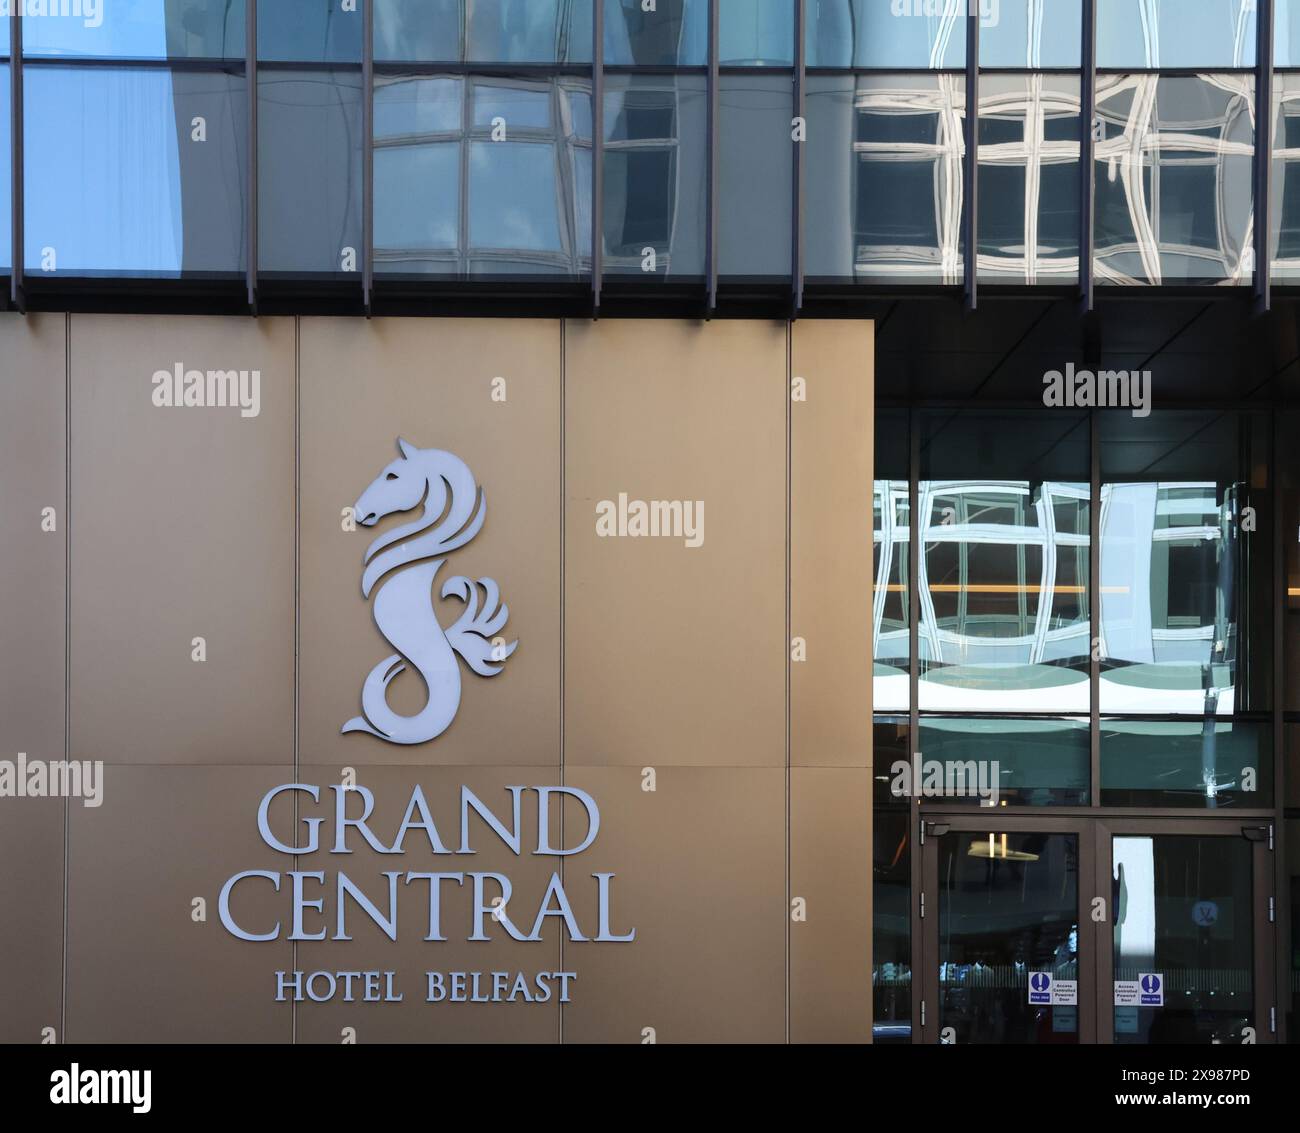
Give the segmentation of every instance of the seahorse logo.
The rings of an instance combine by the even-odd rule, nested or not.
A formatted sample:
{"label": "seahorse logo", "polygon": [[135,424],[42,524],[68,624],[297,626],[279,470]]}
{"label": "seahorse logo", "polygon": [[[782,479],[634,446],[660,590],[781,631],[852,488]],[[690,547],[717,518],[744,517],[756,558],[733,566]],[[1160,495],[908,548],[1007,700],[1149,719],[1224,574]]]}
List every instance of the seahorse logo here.
{"label": "seahorse logo", "polygon": [[[396,744],[421,744],[442,735],[455,718],[461,699],[461,675],[456,654],[476,673],[487,678],[498,675],[519,641],[494,646],[492,640],[508,622],[508,607],[500,602],[498,584],[490,578],[449,577],[441,587],[441,598],[455,597],[466,605],[460,617],[444,631],[436,615],[432,588],[447,554],[468,544],[482,529],[486,512],[486,498],[467,465],[450,452],[418,448],[399,438],[400,457],[387,466],[358,499],[353,512],[361,526],[373,527],[386,516],[422,508],[419,518],[391,530],[373,541],[365,554],[361,592],[369,599],[380,579],[372,610],[378,629],[396,652],[374,666],[365,681],[361,696],[363,715],[347,721],[341,732],[362,731]],[[421,676],[429,696],[424,709],[414,716],[397,715],[387,704],[387,686],[409,666]]]}

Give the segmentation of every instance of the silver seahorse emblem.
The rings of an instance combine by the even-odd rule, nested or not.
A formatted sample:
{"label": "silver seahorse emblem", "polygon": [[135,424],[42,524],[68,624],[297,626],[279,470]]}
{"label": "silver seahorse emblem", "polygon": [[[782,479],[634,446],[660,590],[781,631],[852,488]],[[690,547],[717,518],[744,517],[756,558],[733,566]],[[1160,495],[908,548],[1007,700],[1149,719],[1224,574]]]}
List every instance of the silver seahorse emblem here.
{"label": "silver seahorse emblem", "polygon": [[[378,629],[396,652],[376,664],[364,682],[361,699],[363,715],[348,720],[341,732],[365,732],[392,743],[417,744],[435,739],[449,727],[458,712],[461,696],[461,675],[457,654],[476,675],[496,677],[519,642],[493,641],[508,622],[508,607],[500,601],[498,584],[490,578],[449,577],[441,586],[441,598],[458,598],[465,606],[458,620],[444,630],[437,617],[433,595],[434,582],[449,553],[468,544],[481,531],[486,515],[486,497],[465,462],[447,451],[418,448],[399,438],[399,458],[386,466],[355,503],[354,514],[361,526],[373,527],[387,516],[421,509],[418,517],[375,538],[365,554],[361,592],[368,599],[374,592],[373,615]],[[422,678],[429,698],[418,714],[406,717],[391,710],[387,700],[388,685],[409,666]]]}

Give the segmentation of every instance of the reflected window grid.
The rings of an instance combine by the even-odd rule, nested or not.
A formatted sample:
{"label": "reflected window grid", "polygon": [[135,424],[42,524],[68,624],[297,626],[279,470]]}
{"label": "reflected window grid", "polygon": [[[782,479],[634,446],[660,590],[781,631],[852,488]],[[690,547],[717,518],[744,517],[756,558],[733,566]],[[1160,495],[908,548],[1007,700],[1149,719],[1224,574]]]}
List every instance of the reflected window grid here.
{"label": "reflected window grid", "polygon": [[856,276],[924,283],[959,284],[963,276],[962,237],[965,83],[962,75],[940,74],[932,76],[901,76],[888,79],[860,78],[854,98],[853,176],[856,183],[852,198],[856,201],[853,268]]}
{"label": "reflected window grid", "polygon": [[[1020,126],[1022,139],[990,141],[981,136],[977,158],[982,178],[986,171],[1009,170],[1019,175],[1023,203],[1021,240],[991,251],[982,223],[978,267],[982,278],[1005,281],[1009,276],[1027,284],[1069,282],[1078,277],[1079,263],[1077,230],[1069,247],[1050,247],[1040,233],[1047,189],[1046,174],[1054,168],[1068,167],[1075,231],[1079,207],[1077,188],[1080,145],[1077,136],[1081,105],[1076,76],[1074,93],[1060,88],[1060,81],[1038,74],[1015,80],[1014,88],[996,92],[980,91],[980,130],[988,123],[1008,123]],[[1053,124],[1065,122],[1073,138],[1063,138]],[[981,212],[998,202],[981,192]]]}
{"label": "reflected window grid", "polygon": [[[376,122],[375,152],[443,146],[456,148],[459,189],[456,195],[455,242],[449,246],[376,246],[375,269],[390,272],[408,270],[418,263],[435,263],[439,270],[468,275],[478,270],[503,275],[525,265],[555,274],[575,275],[590,270],[590,241],[579,204],[582,164],[590,164],[590,112],[579,113],[582,102],[590,103],[590,85],[578,77],[535,80],[478,77],[424,76],[420,78],[377,79],[377,89],[410,84],[419,104],[418,84],[434,82],[458,89],[459,121],[437,121],[440,111],[420,130],[380,135]],[[539,170],[551,179],[549,194],[534,181],[494,173],[489,160],[503,154],[522,158],[515,167]],[[494,122],[506,106],[517,107],[506,121],[507,141],[493,141]],[[521,236],[514,246],[491,240],[491,235]],[[393,190],[407,193],[410,187],[402,184]],[[427,208],[436,208],[432,190]]]}
{"label": "reflected window grid", "polygon": [[[921,651],[922,707],[927,710],[984,712],[1015,711],[1087,712],[1088,704],[1087,662],[1089,633],[1087,591],[1089,534],[1086,519],[1069,530],[1057,528],[1058,513],[1088,514],[1089,485],[1045,483],[1032,495],[1029,483],[925,481],[920,484],[920,514],[926,518],[920,572],[919,646]],[[1035,670],[1044,665],[1061,668],[1063,682],[1039,688]],[[951,666],[969,675],[969,680],[933,679]],[[1064,673],[1081,665],[1085,669],[1070,679]],[[981,675],[991,665],[997,676]],[[1015,577],[1007,576],[1008,559]]]}
{"label": "reflected window grid", "polygon": [[1150,74],[1098,75],[1095,128],[1096,238],[1095,272],[1098,284],[1157,285],[1169,282],[1241,285],[1252,282],[1254,270],[1253,232],[1254,78],[1251,74],[1202,74],[1193,77]]}

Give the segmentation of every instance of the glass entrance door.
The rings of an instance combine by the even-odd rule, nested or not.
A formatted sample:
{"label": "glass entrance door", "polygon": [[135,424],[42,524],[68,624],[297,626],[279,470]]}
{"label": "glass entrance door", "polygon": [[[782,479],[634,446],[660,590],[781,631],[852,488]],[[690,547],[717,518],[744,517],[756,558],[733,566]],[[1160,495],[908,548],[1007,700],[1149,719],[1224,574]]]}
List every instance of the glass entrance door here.
{"label": "glass entrance door", "polygon": [[914,921],[919,947],[918,1040],[925,1043],[1046,1044],[1092,1043],[1141,1044],[1265,1043],[1274,1041],[1272,878],[1271,829],[1260,820],[1180,818],[1125,819],[1009,816],[970,812],[949,817],[927,816],[921,848],[921,888]]}
{"label": "glass entrance door", "polygon": [[1109,951],[1111,1003],[1103,1005],[1116,1044],[1190,1044],[1271,1042],[1272,978],[1265,957],[1271,953],[1269,827],[1244,823],[1170,821],[1166,824],[1107,823],[1102,843],[1108,852],[1113,920]]}
{"label": "glass entrance door", "polygon": [[922,1041],[947,1043],[1070,1044],[1088,1040],[1094,1017],[1090,999],[1095,981],[1088,933],[1081,932],[1085,879],[1092,876],[1090,836],[1083,822],[982,819],[969,814],[951,822],[929,822],[923,852],[925,907],[921,912],[926,958]]}

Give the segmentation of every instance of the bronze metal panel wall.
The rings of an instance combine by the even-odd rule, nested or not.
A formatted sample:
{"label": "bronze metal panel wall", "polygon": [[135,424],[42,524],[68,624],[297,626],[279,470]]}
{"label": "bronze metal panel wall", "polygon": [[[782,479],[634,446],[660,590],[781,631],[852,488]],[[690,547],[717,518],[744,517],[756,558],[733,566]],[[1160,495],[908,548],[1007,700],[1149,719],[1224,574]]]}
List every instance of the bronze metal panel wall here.
{"label": "bronze metal panel wall", "polygon": [[[35,522],[47,496],[60,518],[55,531],[6,543],[0,559],[6,604],[4,750],[105,762],[102,800],[0,797],[0,846],[21,856],[20,868],[0,872],[0,894],[28,915],[22,933],[0,930],[0,960],[25,978],[0,1026],[0,1039],[92,1041],[864,1041],[870,1038],[871,811],[870,694],[871,324],[844,322],[229,319],[77,316],[2,320],[0,500],[8,530]],[[461,787],[508,815],[511,788],[558,786],[591,794],[602,821],[593,845],[572,857],[533,853],[539,816],[525,805],[517,853],[475,816],[476,854],[439,853],[417,827],[400,853],[381,852],[352,831],[345,855],[323,844],[294,858],[258,836],[257,805],[270,788],[297,781],[326,793],[277,797],[267,827],[289,843],[330,822],[330,786],[355,783],[344,808],[391,837],[418,786],[440,831],[459,838]],[[253,877],[232,896],[232,916],[266,941],[236,940],[216,914],[224,881],[243,870],[345,872],[381,910],[389,871],[458,871],[441,904],[445,940],[428,940],[420,881],[403,882],[396,942],[349,897],[347,934],[337,932],[334,894],[306,919],[328,939],[291,941],[292,883]],[[510,611],[507,622],[479,623],[488,677],[466,668],[477,643],[461,634],[458,701],[434,735],[416,734],[444,677],[393,642],[421,624],[453,636],[469,592],[489,578]],[[427,971],[573,972],[567,1002],[426,1003]],[[276,1000],[278,971],[390,971],[402,1002]],[[472,873],[511,881],[504,916],[537,939],[519,940],[489,916],[486,940],[473,941]],[[435,534],[362,590],[369,545],[404,532],[369,559]],[[587,828],[580,804],[547,804],[551,832],[572,847]],[[581,940],[565,932],[556,897],[538,919],[553,874],[560,875]],[[401,603],[384,605],[392,578],[429,559]],[[412,499],[406,473],[429,470]],[[613,874],[602,911],[600,874]]]}
{"label": "bronze metal panel wall", "polygon": [[[65,317],[0,315],[0,545],[0,594],[5,595],[0,654],[0,758],[17,768],[19,754],[40,761],[63,760],[65,743],[66,451]],[[0,915],[0,1042],[38,1042],[60,1037],[65,800],[59,797],[1,797],[0,814],[0,910],[22,910],[22,916]]]}

